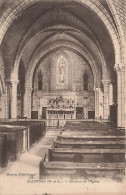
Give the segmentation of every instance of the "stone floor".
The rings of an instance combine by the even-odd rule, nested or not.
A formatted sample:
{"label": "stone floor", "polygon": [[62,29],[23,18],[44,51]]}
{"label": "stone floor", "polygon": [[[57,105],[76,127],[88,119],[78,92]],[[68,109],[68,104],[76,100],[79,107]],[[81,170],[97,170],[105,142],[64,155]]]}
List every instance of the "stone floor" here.
{"label": "stone floor", "polygon": [[60,129],[50,128],[48,128],[46,133],[43,139],[42,139],[32,148],[27,152],[26,152],[20,156],[19,160],[15,162],[9,162],[7,168],[3,173],[2,175],[5,176],[19,176],[25,178],[23,177],[32,178],[39,178],[39,164],[42,159],[45,155],[45,153],[47,157],[45,158],[48,158],[48,150],[52,144],[54,140],[60,133]]}

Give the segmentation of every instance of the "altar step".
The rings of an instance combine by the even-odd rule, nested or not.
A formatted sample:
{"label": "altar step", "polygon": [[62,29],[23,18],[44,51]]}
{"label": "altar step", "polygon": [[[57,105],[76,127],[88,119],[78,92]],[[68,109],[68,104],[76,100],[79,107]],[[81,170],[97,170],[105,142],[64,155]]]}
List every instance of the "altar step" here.
{"label": "altar step", "polygon": [[124,178],[125,172],[125,163],[84,163],[66,162],[60,162],[54,161],[56,162],[41,162],[40,165],[40,179],[45,178],[52,178],[50,179],[57,177],[61,179],[64,178],[66,179],[68,177],[69,179],[80,178],[86,179],[93,178],[112,178],[116,180],[121,180]]}

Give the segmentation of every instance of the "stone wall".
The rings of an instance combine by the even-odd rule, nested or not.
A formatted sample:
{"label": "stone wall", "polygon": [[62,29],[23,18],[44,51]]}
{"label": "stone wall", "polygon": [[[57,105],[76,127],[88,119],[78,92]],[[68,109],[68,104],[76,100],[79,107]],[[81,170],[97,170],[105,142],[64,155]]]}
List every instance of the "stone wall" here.
{"label": "stone wall", "polygon": [[92,72],[90,67],[87,63],[83,58],[76,54],[71,51],[64,51],[56,54],[54,53],[49,55],[42,61],[37,70],[35,74],[34,81],[34,91],[37,91],[38,85],[37,80],[38,82],[38,76],[40,69],[43,76],[43,91],[55,91],[56,89],[56,64],[59,57],[63,55],[64,56],[68,59],[68,88],[65,90],[70,91],[83,91],[83,76],[86,69],[86,72],[88,76],[88,81],[89,85],[88,87],[89,91],[92,91],[94,86],[93,85],[93,77]]}
{"label": "stone wall", "polygon": [[[85,106],[84,94],[83,89],[83,76],[86,69],[86,72],[88,76],[88,110],[90,111],[95,110],[95,106],[94,89],[94,85],[92,72],[90,67],[87,63],[82,57],[75,53],[71,51],[66,50],[62,50],[55,53],[53,53],[49,55],[42,61],[38,67],[38,68],[35,73],[34,79],[34,86],[33,101],[32,110],[36,111],[39,110],[39,106],[43,107],[47,106],[47,99],[50,97],[56,98],[57,94],[62,94],[64,98],[73,98],[73,92],[75,97],[77,105],[82,107]],[[61,57],[59,56],[64,56],[68,61],[68,88],[66,89],[56,89],[56,75],[57,77],[56,70],[57,60]],[[38,91],[38,76],[40,69],[43,76],[43,84],[42,91]],[[41,110],[40,113],[42,113]]]}

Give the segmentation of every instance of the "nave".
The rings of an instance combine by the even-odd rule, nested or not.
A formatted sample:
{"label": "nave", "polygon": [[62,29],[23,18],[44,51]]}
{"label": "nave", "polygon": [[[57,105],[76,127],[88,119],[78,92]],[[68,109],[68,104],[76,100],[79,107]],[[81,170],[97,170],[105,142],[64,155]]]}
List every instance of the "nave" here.
{"label": "nave", "polygon": [[[110,180],[122,182],[125,178],[125,130],[122,128],[113,127],[108,124],[97,121],[69,120],[63,127],[48,127],[44,128],[44,134],[38,135],[40,136],[38,140],[34,141],[33,134],[35,138],[38,134],[38,130],[42,121],[27,121],[23,122],[27,126],[22,126],[22,121],[11,122],[7,123],[3,123],[4,132],[7,136],[7,144],[11,149],[7,151],[7,156],[5,161],[1,157],[1,175],[6,176],[16,176],[21,178],[34,179],[52,179],[56,178],[61,179],[92,179],[96,178],[101,180],[110,181]],[[14,133],[17,128],[19,133],[22,131],[21,127],[22,127],[24,131],[28,131],[27,138],[23,137],[22,144],[21,148],[21,140],[17,138],[16,150],[14,150],[15,145],[14,136],[12,138],[12,130]],[[28,143],[32,143],[30,147],[26,149],[21,151],[28,140]],[[43,129],[43,125],[41,125],[41,130]],[[6,126],[6,132],[4,131]],[[1,131],[0,135],[3,135]],[[0,151],[2,152],[2,146]],[[4,166],[2,164],[4,161]]]}
{"label": "nave", "polygon": [[[87,180],[91,178],[100,181],[115,182],[114,187],[97,185],[97,189],[102,191],[121,192],[125,190],[125,168],[126,150],[125,146],[126,140],[125,136],[126,124],[126,16],[126,4],[125,0],[1,0],[0,3],[0,194],[25,194],[24,189],[29,195],[33,188],[34,194],[38,193],[37,185],[29,185],[30,193],[25,188],[25,183],[27,183],[27,179],[31,181],[35,179],[42,181],[54,178],[65,178],[72,180]],[[68,191],[77,195],[76,191],[89,192],[92,186],[92,192],[94,192],[94,186],[89,183],[90,187],[80,190],[76,185]],[[65,187],[61,188],[55,184],[55,190],[59,190],[58,195],[63,189],[69,194],[66,187],[71,187],[70,183],[65,183]],[[39,194],[42,194],[42,187],[45,188],[45,182],[40,188]],[[22,179],[23,184],[21,189],[21,182],[16,181]],[[1,188],[5,188],[6,193]],[[117,186],[120,182],[121,187]]]}

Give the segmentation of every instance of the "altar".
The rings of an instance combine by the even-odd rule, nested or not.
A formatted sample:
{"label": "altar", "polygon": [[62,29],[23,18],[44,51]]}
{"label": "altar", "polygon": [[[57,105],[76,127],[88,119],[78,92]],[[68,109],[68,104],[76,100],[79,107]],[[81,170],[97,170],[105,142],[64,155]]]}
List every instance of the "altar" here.
{"label": "altar", "polygon": [[[48,70],[44,73],[44,66],[41,67],[36,74],[34,87],[34,91],[32,95],[32,113],[36,114],[36,118],[40,119],[47,120],[47,126],[63,126],[67,120],[76,120],[74,119],[80,120],[87,119],[92,117],[92,113],[95,109],[95,104],[99,98],[98,94],[95,102],[95,92],[93,86],[93,80],[91,70],[85,65],[80,67],[82,74],[80,75],[73,75],[73,68],[75,68],[71,62],[66,52],[58,52],[56,56],[52,60],[50,73]],[[97,107],[101,108],[97,103]],[[94,119],[94,114],[93,117]]]}
{"label": "altar", "polygon": [[74,100],[73,101],[70,97],[70,99],[63,98],[62,96],[58,96],[60,97],[52,98],[48,99],[48,105],[46,111],[46,118],[48,122],[47,125],[50,126],[63,126],[65,124],[66,120],[76,119],[76,108]]}

